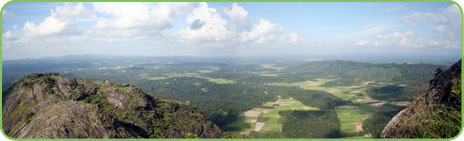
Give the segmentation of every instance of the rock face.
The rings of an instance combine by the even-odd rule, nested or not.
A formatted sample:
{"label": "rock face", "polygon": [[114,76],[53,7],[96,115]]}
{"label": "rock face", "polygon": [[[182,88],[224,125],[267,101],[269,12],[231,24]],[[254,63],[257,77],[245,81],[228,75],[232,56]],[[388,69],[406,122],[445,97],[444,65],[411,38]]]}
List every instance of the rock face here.
{"label": "rock face", "polygon": [[415,99],[414,103],[409,106],[396,115],[387,125],[381,133],[381,137],[386,138],[449,138],[458,134],[460,129],[461,121],[461,61],[459,61],[443,72],[441,69],[437,69],[434,79],[430,81],[429,88],[425,91],[426,92]]}
{"label": "rock face", "polygon": [[196,137],[201,138],[217,138],[222,136],[222,131],[214,124],[210,121],[206,119],[198,109],[192,106],[145,94],[142,90],[129,85],[115,84],[109,81],[97,82],[61,77],[57,74],[51,73],[47,74],[37,74],[29,75],[25,77],[3,93],[2,105],[3,129],[8,136],[16,138],[192,138]]}

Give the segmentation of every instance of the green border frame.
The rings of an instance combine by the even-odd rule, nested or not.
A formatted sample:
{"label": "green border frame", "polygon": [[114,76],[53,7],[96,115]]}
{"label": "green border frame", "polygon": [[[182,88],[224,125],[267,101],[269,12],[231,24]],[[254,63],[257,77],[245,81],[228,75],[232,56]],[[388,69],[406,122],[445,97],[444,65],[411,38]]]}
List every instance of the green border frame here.
{"label": "green border frame", "polygon": [[[0,21],[4,20],[3,19],[3,12],[5,7],[9,4],[17,2],[447,2],[452,3],[458,6],[460,10],[461,14],[461,36],[464,37],[463,22],[464,19],[462,7],[456,2],[452,0],[287,0],[289,1],[281,0],[137,0],[133,1],[127,0],[12,0],[7,2],[2,6],[1,10]],[[461,109],[461,127],[460,131],[458,135],[452,138],[444,139],[426,139],[418,138],[420,139],[402,138],[393,139],[389,138],[300,138],[278,139],[256,139],[236,138],[228,139],[224,138],[214,139],[195,139],[173,138],[162,138],[158,139],[148,138],[137,138],[133,139],[127,138],[112,138],[108,139],[98,138],[73,138],[51,139],[22,139],[9,137],[3,130],[2,122],[3,118],[0,118],[0,129],[2,133],[7,139],[14,140],[20,140],[24,141],[29,140],[37,140],[41,141],[50,140],[164,140],[168,141],[171,140],[194,141],[201,141],[224,140],[233,140],[231,141],[240,140],[267,141],[272,140],[298,141],[313,140],[364,140],[362,141],[371,140],[415,140],[419,141],[426,140],[455,140],[462,134],[464,125],[463,118],[464,120],[464,113]],[[2,46],[0,57],[2,57],[2,62],[0,62],[0,69],[3,70],[3,64],[2,66],[3,58],[3,45],[2,47],[3,38],[0,42],[0,46]],[[463,52],[463,46],[464,40],[461,37],[461,59],[464,57]],[[0,73],[0,83],[3,80],[2,73]],[[2,113],[2,105],[0,105],[0,113]],[[464,64],[461,60],[461,67]],[[0,31],[3,33],[3,27]],[[464,86],[462,82],[460,87]],[[460,100],[464,100],[463,96]],[[461,70],[461,75],[464,73]],[[461,82],[464,78],[461,77]],[[3,99],[1,94],[0,98]],[[0,91],[3,91],[1,87]]]}

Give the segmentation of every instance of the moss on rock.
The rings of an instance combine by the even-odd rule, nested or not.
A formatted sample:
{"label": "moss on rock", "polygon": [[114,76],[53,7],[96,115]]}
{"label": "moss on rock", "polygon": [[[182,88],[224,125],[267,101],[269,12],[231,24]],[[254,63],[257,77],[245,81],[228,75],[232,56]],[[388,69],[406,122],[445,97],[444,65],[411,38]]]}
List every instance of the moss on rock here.
{"label": "moss on rock", "polygon": [[191,105],[187,105],[155,96],[150,96],[139,89],[127,84],[123,85],[113,83],[108,81],[96,82],[66,78],[62,77],[55,73],[49,73],[47,74],[34,74],[26,76],[6,92],[2,101],[3,105],[3,128],[7,135],[16,138],[198,138],[217,138],[222,136],[222,131],[214,124],[205,118],[199,110]]}

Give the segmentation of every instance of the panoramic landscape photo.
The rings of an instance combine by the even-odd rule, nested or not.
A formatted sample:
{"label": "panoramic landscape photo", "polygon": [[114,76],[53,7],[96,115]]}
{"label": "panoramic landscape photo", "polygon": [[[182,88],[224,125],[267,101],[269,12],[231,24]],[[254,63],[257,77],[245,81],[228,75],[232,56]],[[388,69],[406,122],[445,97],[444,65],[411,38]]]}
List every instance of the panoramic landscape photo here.
{"label": "panoramic landscape photo", "polygon": [[126,2],[122,3],[110,2],[14,2],[6,5],[2,12],[2,109],[1,128],[5,136],[17,139],[22,138],[251,138],[413,138],[452,138],[458,135],[461,129],[461,85],[462,17],[460,7],[452,2],[241,2]]}

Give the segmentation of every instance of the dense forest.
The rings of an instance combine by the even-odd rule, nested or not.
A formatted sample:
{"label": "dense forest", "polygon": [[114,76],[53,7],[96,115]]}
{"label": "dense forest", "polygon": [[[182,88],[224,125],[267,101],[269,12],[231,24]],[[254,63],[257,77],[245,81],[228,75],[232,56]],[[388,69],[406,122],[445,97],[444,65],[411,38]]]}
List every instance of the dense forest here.
{"label": "dense forest", "polygon": [[[279,137],[295,138],[314,137],[355,137],[364,135],[374,137],[378,137],[385,124],[398,112],[407,106],[417,94],[423,91],[437,68],[444,68],[444,65],[418,64],[399,64],[395,63],[381,64],[364,63],[338,60],[319,61],[259,60],[209,59],[162,58],[124,58],[125,62],[109,59],[98,59],[82,61],[75,61],[70,64],[57,61],[47,64],[55,67],[42,67],[37,66],[27,67],[28,63],[21,63],[20,61],[4,63],[3,78],[3,91],[25,75],[34,72],[58,72],[64,76],[99,81],[108,80],[133,85],[140,88],[149,93],[196,106],[211,120],[223,130],[232,137],[251,137],[256,138]],[[247,117],[246,113],[260,107],[266,108],[266,103],[278,101],[290,98],[302,104],[306,108],[296,107],[280,110],[279,103],[267,107],[279,117],[274,124],[263,118],[264,112],[253,117]],[[323,131],[308,127],[324,126]],[[264,124],[263,130],[255,127],[259,124]],[[272,124],[277,128],[266,130]],[[342,113],[351,115],[343,117]],[[317,109],[316,111],[304,109]],[[319,121],[313,119],[325,119]]]}

